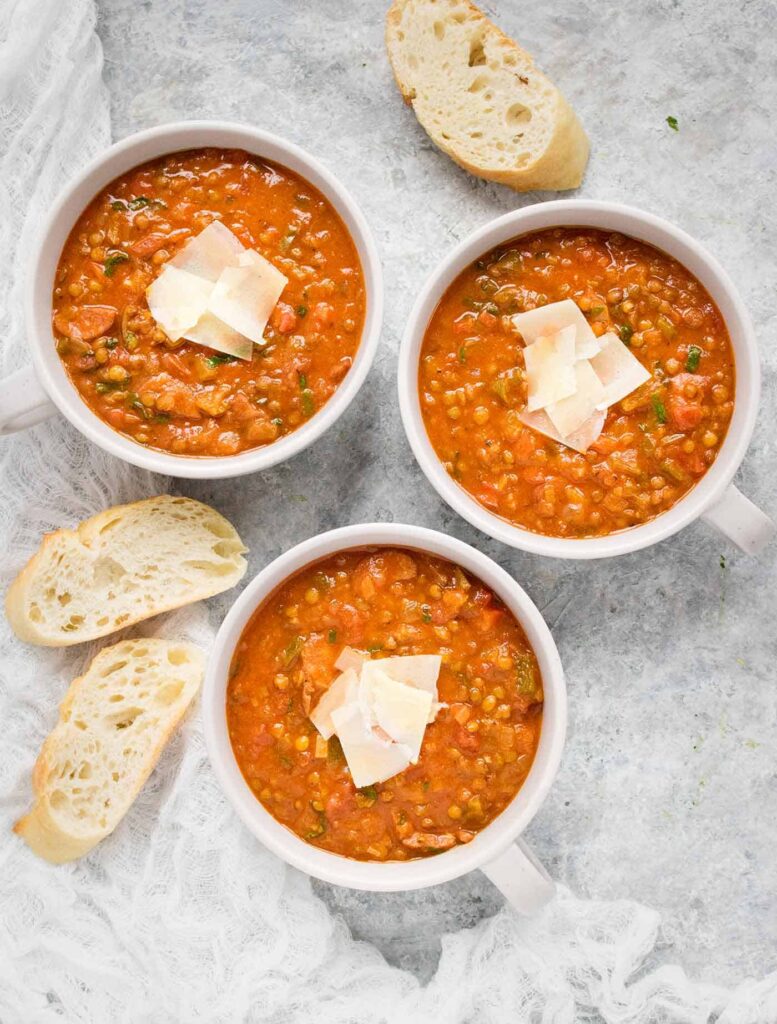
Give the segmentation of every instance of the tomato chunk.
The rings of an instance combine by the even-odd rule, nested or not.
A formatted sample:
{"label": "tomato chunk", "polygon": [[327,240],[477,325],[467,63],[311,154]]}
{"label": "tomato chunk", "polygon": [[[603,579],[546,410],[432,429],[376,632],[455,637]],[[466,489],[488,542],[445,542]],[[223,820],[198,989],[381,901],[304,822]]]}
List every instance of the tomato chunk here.
{"label": "tomato chunk", "polygon": [[57,331],[69,338],[76,340],[89,340],[102,335],[113,325],[117,315],[117,311],[113,306],[101,305],[90,305],[78,308],[72,318],[68,319],[62,314],[57,314],[54,318],[54,325]]}

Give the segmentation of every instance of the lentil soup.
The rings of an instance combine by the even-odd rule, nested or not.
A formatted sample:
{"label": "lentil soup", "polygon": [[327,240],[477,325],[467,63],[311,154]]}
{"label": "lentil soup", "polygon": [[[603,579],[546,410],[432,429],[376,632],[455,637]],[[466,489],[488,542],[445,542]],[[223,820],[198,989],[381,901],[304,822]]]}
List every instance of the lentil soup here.
{"label": "lentil soup", "polygon": [[[231,746],[245,780],[267,811],[301,838],[328,851],[361,860],[403,860],[431,855],[468,842],[510,804],[529,772],[539,740],[544,700],[538,662],[518,621],[488,587],[456,565],[432,555],[395,548],[346,550],[307,567],[282,584],[256,611],[239,640],[231,666],[226,709]],[[324,744],[307,716],[338,673],[333,664],[346,644],[367,651],[374,659],[390,655],[440,654],[439,699],[446,704],[426,730],[418,763],[384,782],[356,789],[336,736]]]}
{"label": "lentil soup", "polygon": [[[143,445],[180,455],[225,456],[266,445],[297,429],[329,400],[350,368],[360,340],[365,314],[365,291],[361,265],[353,240],[329,200],[293,171],[242,151],[209,148],[173,153],[140,166],[112,182],[95,197],[73,228],[59,260],[53,297],[53,329],[58,352],[77,391],[94,413],[116,430]],[[151,316],[144,293],[166,263],[190,239],[218,218],[247,246],[256,249],[289,279],[265,332],[266,346],[255,345],[249,362],[182,339],[172,342]]]}
{"label": "lentil soup", "polygon": [[[544,535],[573,538],[602,536],[639,525],[668,510],[689,491],[713,463],[723,443],[733,410],[735,389],[734,357],[726,326],[711,296],[693,275],[669,255],[637,239],[590,228],[564,227],[527,234],[493,249],[461,273],[445,292],[427,327],[420,354],[418,384],[423,419],[432,446],[450,475],[487,510],[522,528]],[[517,418],[527,402],[522,340],[511,315],[564,299],[573,299],[583,311],[597,337],[613,330],[653,377],[609,410],[602,433],[584,455],[531,430]]]}

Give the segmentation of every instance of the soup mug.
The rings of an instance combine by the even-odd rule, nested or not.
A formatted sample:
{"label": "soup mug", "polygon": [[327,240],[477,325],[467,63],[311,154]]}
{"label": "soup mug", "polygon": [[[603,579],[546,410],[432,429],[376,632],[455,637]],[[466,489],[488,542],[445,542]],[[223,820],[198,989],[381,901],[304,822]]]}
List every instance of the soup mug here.
{"label": "soup mug", "polygon": [[[466,544],[438,532],[406,525],[370,524],[342,527],[307,540],[277,558],[256,576],[231,608],[217,635],[207,670],[202,699],[204,730],[210,759],[221,786],[243,822],[266,847],[293,866],[317,878],[345,887],[377,891],[411,890],[442,883],[479,867],[521,913],[534,913],[553,896],[554,884],[520,836],[544,800],[558,768],[565,738],[567,706],[565,685],[559,654],[549,630],[536,606],[513,578],[488,557]],[[312,846],[272,817],[251,790],[241,772],[231,746],[227,725],[226,704],[230,665],[242,632],[259,605],[287,578],[314,562],[342,550],[382,545],[398,546],[430,553],[459,564],[492,588],[520,623],[537,657],[544,685],[544,709],[539,744],[528,777],[510,804],[469,843],[426,858],[403,861],[373,862],[355,860]]]}
{"label": "soup mug", "polygon": [[[467,237],[444,258],[425,283],[410,314],[401,344],[398,371],[399,402],[406,434],[419,465],[440,496],[467,521],[489,535],[509,545],[542,555],[582,559],[613,556],[644,548],[671,535],[701,516],[747,553],[756,553],[774,534],[776,525],[733,485],[732,480],[744,456],[754,428],[760,393],[760,368],[752,322],[730,278],[716,260],[688,234],[659,217],[628,206],[584,200],[561,200],[535,205],[509,213],[490,222]],[[589,227],[619,233],[642,240],[669,254],[695,275],[716,302],[728,329],[735,357],[736,377],[735,405],[728,432],[716,460],[698,483],[674,506],[651,521],[607,536],[583,539],[544,536],[512,524],[484,508],[447,473],[430,442],[422,418],[418,382],[420,350],[429,320],[448,287],[462,271],[491,249],[520,235],[539,230],[571,226]]]}
{"label": "soup mug", "polygon": [[[58,412],[65,416],[82,434],[108,452],[142,468],[172,476],[192,478],[226,478],[265,469],[287,459],[313,443],[342,415],[364,382],[375,355],[382,321],[383,301],[382,271],[373,236],[357,204],[339,181],[319,161],[299,147],[263,130],[229,122],[193,121],[162,125],[123,139],[92,161],[68,184],[49,213],[28,265],[25,304],[27,336],[32,356],[32,367],[25,367],[0,383],[0,435],[27,428]],[[351,368],[331,399],[298,430],[264,447],[229,456],[211,457],[186,457],[147,448],[113,430],[86,405],[69,379],[55,348],[51,322],[55,272],[64,244],[77,220],[98,192],[115,178],[148,161],[178,151],[207,147],[237,148],[282,165],[299,174],[322,193],[341,217],[355,244],[362,267],[366,296],[366,316],[360,344]]]}

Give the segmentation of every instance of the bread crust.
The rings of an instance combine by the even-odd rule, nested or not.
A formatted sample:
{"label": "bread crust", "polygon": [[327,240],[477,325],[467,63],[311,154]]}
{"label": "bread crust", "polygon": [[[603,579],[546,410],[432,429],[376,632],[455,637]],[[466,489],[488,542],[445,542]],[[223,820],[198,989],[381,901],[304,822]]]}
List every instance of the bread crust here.
{"label": "bread crust", "polygon": [[[57,724],[43,743],[32,772],[33,807],[13,825],[13,831],[23,839],[35,854],[52,864],[62,864],[83,856],[116,828],[151,774],[172,734],[178,727],[198,690],[204,670],[204,655],[192,644],[142,638],[123,642],[104,649],[95,657],[84,674],[74,679],[60,704]],[[140,770],[124,794],[123,808],[108,829],[96,829],[89,835],[79,836],[61,829],[52,810],[50,799],[49,778],[56,765],[58,746],[71,731],[68,726],[69,714],[81,690],[91,684],[102,660],[113,657],[121,648],[122,656],[131,657],[133,650],[150,646],[158,650],[175,648],[184,650],[199,673],[197,681],[164,728],[159,730],[154,743],[144,754]],[[83,733],[85,742],[90,736],[88,731]]]}
{"label": "bread crust", "polygon": [[[554,86],[556,106],[553,117],[553,134],[541,152],[528,166],[504,169],[477,164],[461,153],[453,142],[447,142],[435,128],[426,122],[416,105],[416,90],[412,84],[404,78],[398,55],[401,44],[397,37],[400,31],[405,10],[414,0],[394,0],[386,16],[385,37],[390,62],[395,79],[405,102],[412,106],[420,123],[437,147],[447,154],[456,164],[475,176],[502,184],[521,192],[536,190],[567,190],[577,188],[582,181],[590,152],[589,141],[574,111],[559,90]],[[550,85],[546,77],[540,72],[531,56],[509,37],[469,0],[461,0],[456,6],[465,6],[471,19],[481,25],[495,45],[518,54],[532,67],[534,73]]]}
{"label": "bread crust", "polygon": [[[105,628],[55,634],[46,631],[45,624],[36,624],[30,617],[29,610],[32,594],[40,573],[49,563],[56,548],[62,543],[71,543],[91,549],[104,527],[133,510],[151,511],[169,503],[182,505],[203,517],[223,524],[224,538],[236,543],[235,554],[240,555],[247,551],[233,526],[213,508],[193,499],[162,495],[107,509],[85,520],[73,529],[63,528],[45,535],[38,550],[28,561],[8,589],[5,600],[6,616],[16,636],[23,641],[41,646],[64,647],[100,638],[149,618],[221,592],[236,584],[245,573],[247,565],[244,559],[238,558],[238,566],[233,574],[213,581],[216,585],[201,592],[157,603],[150,610],[139,601],[135,601],[118,628],[110,621]],[[185,537],[182,532],[182,548],[185,544]]]}

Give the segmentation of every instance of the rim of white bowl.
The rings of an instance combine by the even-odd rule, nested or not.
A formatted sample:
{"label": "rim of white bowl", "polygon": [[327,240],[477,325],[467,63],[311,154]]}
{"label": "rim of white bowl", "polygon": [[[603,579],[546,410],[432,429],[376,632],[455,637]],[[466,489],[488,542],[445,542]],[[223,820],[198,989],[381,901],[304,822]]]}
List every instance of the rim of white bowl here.
{"label": "rim of white bowl", "polygon": [[[245,124],[211,119],[165,123],[126,137],[99,154],[65,186],[49,212],[32,253],[28,267],[25,305],[34,368],[43,387],[60,412],[92,442],[135,466],[174,477],[200,479],[228,478],[267,469],[296,455],[319,439],[347,409],[367,377],[375,356],[382,326],[384,295],[381,263],[372,233],[358,204],[337,177],[317,158],[295,144],[271,132]],[[240,148],[260,158],[286,166],[322,192],[343,221],[355,245],[364,278],[366,302],[365,320],[360,343],[350,370],[328,402],[298,430],[265,447],[230,456],[181,456],[146,448],[116,432],[91,411],[72,384],[54,348],[50,323],[52,282],[63,244],[75,221],[98,192],[118,176],[147,161],[177,151],[210,147]]]}
{"label": "rim of white bowl", "polygon": [[[721,497],[744,458],[754,428],[760,392],[760,366],[754,331],[748,312],[731,279],[716,259],[694,238],[662,217],[625,204],[577,199],[551,201],[516,210],[489,221],[462,240],[436,265],[418,296],[407,321],[400,348],[398,368],[398,388],[401,417],[410,446],[424,474],[443,500],[467,521],[487,535],[513,547],[546,556],[573,559],[610,557],[636,551],[665,539],[689,524]],[[644,524],[603,537],[578,539],[544,536],[516,526],[485,509],[448,475],[431,445],[422,419],[417,381],[420,349],[428,322],[446,288],[466,266],[492,248],[532,231],[567,226],[589,227],[618,232],[647,242],[681,262],[708,290],[724,318],[734,349],[736,377],[735,407],[726,437],[716,460],[701,480],[667,512]]]}
{"label": "rim of white bowl", "polygon": [[[250,582],[226,616],[215,639],[203,686],[202,707],[205,737],[210,760],[223,791],[249,830],[281,859],[312,876],[345,887],[377,891],[402,891],[438,884],[468,872],[497,857],[525,829],[545,799],[559,766],[565,740],[567,713],[566,690],[560,656],[550,631],[536,605],[511,575],[475,547],[436,531],[404,524],[367,523],[343,527],[309,538],[272,561]],[[399,546],[432,553],[462,565],[494,590],[520,622],[537,656],[545,692],[542,730],[533,765],[521,789],[504,811],[468,844],[428,858],[399,862],[369,862],[354,860],[313,847],[273,818],[251,791],[238,766],[229,740],[226,721],[226,693],[231,658],[243,629],[261,602],[295,572],[337,551],[384,545]]]}

